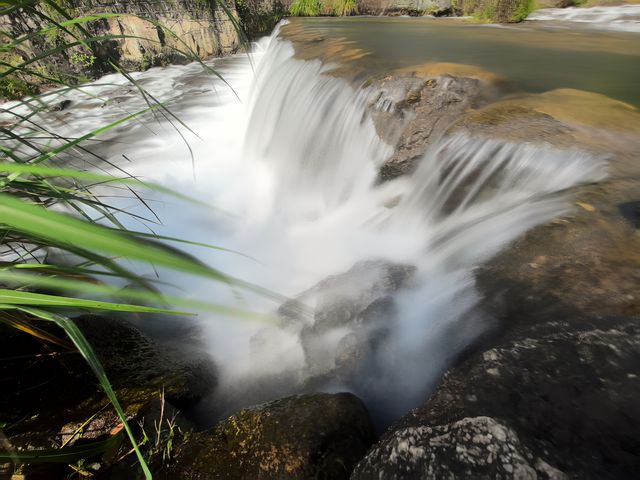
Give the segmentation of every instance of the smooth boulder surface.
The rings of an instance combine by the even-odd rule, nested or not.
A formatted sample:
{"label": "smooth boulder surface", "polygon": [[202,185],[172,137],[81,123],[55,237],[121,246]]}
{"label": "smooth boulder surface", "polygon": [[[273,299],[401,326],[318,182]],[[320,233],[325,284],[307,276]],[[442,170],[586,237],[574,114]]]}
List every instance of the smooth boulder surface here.
{"label": "smooth boulder surface", "polygon": [[348,478],[354,465],[362,458],[375,439],[372,426],[365,406],[358,398],[349,393],[327,394],[317,394],[292,396],[240,411],[210,430],[194,434],[178,447],[171,466],[160,478],[193,480],[216,479],[252,480],[269,479],[315,479],[338,480]]}

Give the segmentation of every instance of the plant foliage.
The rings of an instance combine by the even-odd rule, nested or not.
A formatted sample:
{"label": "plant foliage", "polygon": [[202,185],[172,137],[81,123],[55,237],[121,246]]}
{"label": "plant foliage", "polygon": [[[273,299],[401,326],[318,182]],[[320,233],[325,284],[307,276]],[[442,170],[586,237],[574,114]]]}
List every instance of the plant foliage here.
{"label": "plant foliage", "polygon": [[[51,109],[51,92],[28,97],[2,110],[12,121],[0,126],[0,321],[44,340],[51,340],[50,335],[37,326],[37,322],[51,322],[63,330],[89,365],[121,420],[146,478],[152,476],[109,380],[94,351],[73,321],[74,314],[95,310],[116,312],[179,313],[167,305],[211,309],[235,315],[250,314],[223,305],[166,297],[159,292],[155,282],[142,278],[125,266],[121,260],[133,260],[199,276],[232,285],[248,286],[170,245],[167,241],[218,248],[200,243],[127,230],[119,219],[122,215],[133,215],[114,206],[93,192],[95,186],[111,185],[130,194],[140,202],[145,202],[136,190],[153,189],[186,201],[193,201],[184,195],[161,186],[145,183],[122,172],[118,176],[66,166],[70,156],[86,158],[113,166],[86,146],[88,141],[132,120],[143,120],[150,114],[158,114],[177,128],[188,128],[161,103],[139,85],[114,60],[109,60],[111,69],[125,75],[146,100],[148,107],[76,138],[65,138],[38,124],[37,116]],[[56,55],[67,54],[69,61],[83,68],[94,68],[102,61],[101,48],[106,43],[122,40],[124,36],[113,35],[95,36],[85,28],[87,24],[113,17],[118,14],[78,16],[55,0],[0,2],[0,16],[21,13],[31,16],[40,27],[28,33],[2,32],[0,43],[0,95],[19,98],[36,93],[28,84],[34,77],[65,92],[86,93],[77,84],[84,78],[48,70],[41,61]],[[28,463],[52,461],[75,461],[112,444],[110,439],[104,442],[52,451],[0,453],[0,463],[6,460]],[[218,75],[186,45],[176,49],[180,54],[199,62],[207,72]],[[24,46],[35,42],[42,48],[36,55],[24,56]],[[133,288],[116,289],[114,280],[127,281]],[[28,320],[17,322],[10,312],[19,312]],[[155,22],[148,21],[170,35],[174,33]],[[27,106],[30,114],[18,114],[19,108]],[[235,16],[231,15],[232,23],[239,29]],[[135,217],[142,221],[154,220]]]}

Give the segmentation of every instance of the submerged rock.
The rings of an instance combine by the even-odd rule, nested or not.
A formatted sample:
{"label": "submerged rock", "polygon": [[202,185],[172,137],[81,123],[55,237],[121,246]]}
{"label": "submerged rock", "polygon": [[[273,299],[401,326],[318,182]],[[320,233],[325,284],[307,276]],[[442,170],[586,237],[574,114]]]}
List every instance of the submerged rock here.
{"label": "submerged rock", "polygon": [[368,414],[362,402],[351,393],[319,394],[293,396],[241,411],[207,431],[194,434],[178,447],[172,465],[164,474],[166,479],[232,479],[236,480],[283,479],[315,479],[338,480],[348,478],[354,465],[362,458],[374,440],[374,434]]}
{"label": "submerged rock", "polygon": [[283,304],[278,311],[283,328],[296,332],[300,339],[306,362],[306,375],[321,377],[325,380],[332,378],[345,381],[355,377],[361,368],[371,368],[374,354],[392,327],[395,310],[393,294],[408,284],[416,267],[374,260],[359,262],[347,272],[329,277],[300,295],[296,299]]}

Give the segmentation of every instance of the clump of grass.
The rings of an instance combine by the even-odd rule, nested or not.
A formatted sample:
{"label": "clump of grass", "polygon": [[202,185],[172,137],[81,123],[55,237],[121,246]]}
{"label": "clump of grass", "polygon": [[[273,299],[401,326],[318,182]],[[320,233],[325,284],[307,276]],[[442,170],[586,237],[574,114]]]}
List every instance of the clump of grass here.
{"label": "clump of grass", "polygon": [[332,5],[332,13],[337,16],[348,16],[353,15],[357,13],[357,7],[356,0],[333,0]]}
{"label": "clump of grass", "polygon": [[512,16],[511,21],[517,23],[523,21],[533,12],[535,3],[534,0],[518,0],[517,6],[515,11]]}
{"label": "clump of grass", "polygon": [[496,6],[492,1],[484,5],[480,9],[475,11],[472,16],[474,21],[481,23],[485,23],[498,21],[496,14],[497,10]]}
{"label": "clump of grass", "polygon": [[357,5],[356,0],[331,0],[331,4],[326,4],[321,0],[295,0],[288,9],[291,16],[319,16],[323,15],[342,16],[347,16],[357,14]]}
{"label": "clump of grass", "polygon": [[290,14],[294,16],[318,16],[322,14],[324,9],[324,5],[322,0],[295,0],[291,5],[289,9]]}

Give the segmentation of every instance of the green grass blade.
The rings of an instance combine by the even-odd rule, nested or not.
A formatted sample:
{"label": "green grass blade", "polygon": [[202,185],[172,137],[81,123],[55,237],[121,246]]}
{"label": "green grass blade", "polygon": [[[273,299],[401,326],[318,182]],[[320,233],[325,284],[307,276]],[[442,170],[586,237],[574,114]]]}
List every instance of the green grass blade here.
{"label": "green grass blade", "polygon": [[[37,275],[5,269],[0,271],[0,281],[9,284],[15,283],[23,285],[53,289],[59,291],[66,291],[75,294],[81,293],[99,295],[107,295],[112,297],[129,301],[146,302],[165,305],[170,305],[218,313],[238,317],[263,321],[271,321],[272,317],[265,314],[215,303],[207,302],[152,292],[127,288],[123,289],[100,283],[95,283],[56,276],[49,276]],[[136,305],[124,305],[128,308],[134,308]],[[121,305],[117,304],[107,303],[108,306]],[[182,312],[169,311],[167,312],[177,314]],[[53,294],[52,298],[61,298]],[[4,303],[10,302],[0,299]]]}
{"label": "green grass blade", "polygon": [[39,206],[27,203],[5,194],[0,194],[0,223],[8,226],[15,230],[41,238],[55,243],[72,245],[83,249],[103,252],[206,277],[231,284],[234,280],[225,274],[207,266],[188,256],[150,242],[141,242],[141,240],[129,235],[45,209]]}
{"label": "green grass blade", "polygon": [[6,289],[0,289],[0,303],[7,305],[12,305],[16,308],[22,306],[30,306],[62,308],[78,308],[124,312],[157,313],[175,314],[186,315],[193,315],[187,312],[181,312],[165,309],[128,304],[114,303],[77,298],[60,296]]}
{"label": "green grass blade", "polygon": [[[14,174],[24,174],[37,175],[43,177],[60,177],[99,182],[106,183],[114,183],[141,187],[169,195],[179,199],[211,209],[211,206],[194,198],[158,184],[141,180],[135,177],[118,177],[110,175],[87,171],[81,171],[76,169],[29,164],[6,162],[0,162],[0,172]],[[0,188],[5,186],[5,179],[0,179]]]}

